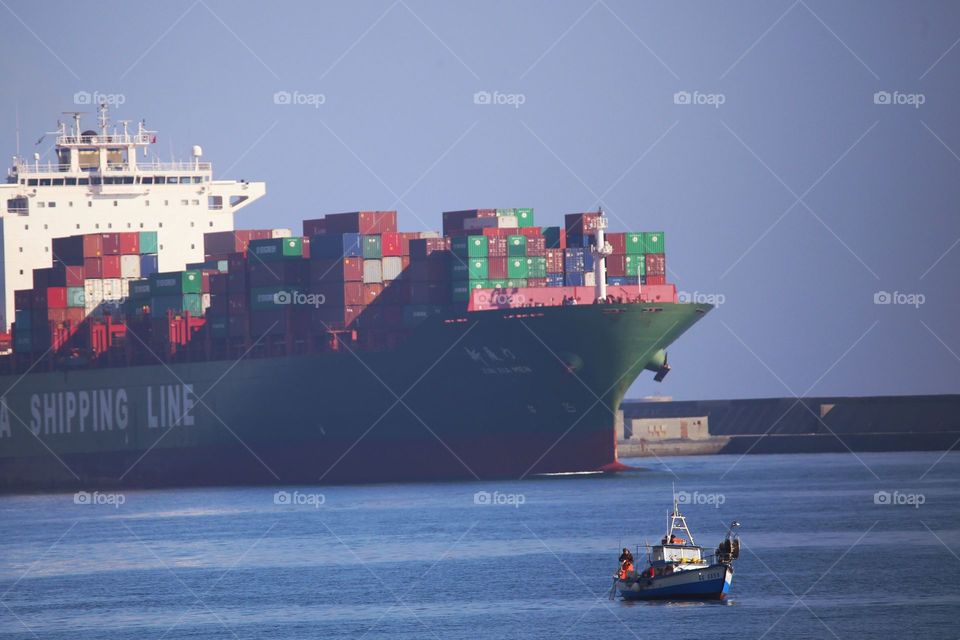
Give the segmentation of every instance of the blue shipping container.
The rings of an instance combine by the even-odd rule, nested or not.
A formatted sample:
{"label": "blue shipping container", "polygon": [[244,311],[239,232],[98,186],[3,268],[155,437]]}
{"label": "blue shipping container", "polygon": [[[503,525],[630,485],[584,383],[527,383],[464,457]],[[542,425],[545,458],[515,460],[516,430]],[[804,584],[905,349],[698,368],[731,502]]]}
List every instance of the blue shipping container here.
{"label": "blue shipping container", "polygon": [[584,286],[584,274],[580,272],[569,272],[565,274],[565,282],[566,286]]}
{"label": "blue shipping container", "polygon": [[359,257],[363,256],[360,234],[352,233],[336,234],[312,236],[310,240],[310,258],[331,259],[346,257]]}
{"label": "blue shipping container", "polygon": [[565,285],[564,276],[563,274],[547,274],[546,282],[546,286],[551,287],[561,287]]}
{"label": "blue shipping container", "polygon": [[140,276],[144,278],[153,274],[158,273],[158,256],[155,254],[140,255]]}

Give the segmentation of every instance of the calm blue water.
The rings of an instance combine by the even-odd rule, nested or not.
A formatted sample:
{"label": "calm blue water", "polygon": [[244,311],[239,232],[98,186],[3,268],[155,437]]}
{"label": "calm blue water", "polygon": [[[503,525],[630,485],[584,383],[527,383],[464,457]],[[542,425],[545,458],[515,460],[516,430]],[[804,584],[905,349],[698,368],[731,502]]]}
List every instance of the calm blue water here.
{"label": "calm blue water", "polygon": [[[518,482],[287,488],[292,504],[275,504],[275,488],[127,492],[123,504],[75,504],[73,495],[0,497],[0,638],[426,638],[729,637],[743,638],[878,637],[955,638],[960,607],[960,454],[919,453],[821,455],[677,458],[635,461],[647,470],[615,477],[563,477]],[[723,535],[725,522],[738,518],[744,545],[728,603],[625,603],[606,599],[620,546],[659,538],[665,528],[672,483],[691,496],[685,510],[698,543],[713,548]],[[490,499],[504,504],[474,504],[476,491],[500,492]],[[923,504],[876,504],[875,491],[889,491],[892,501]]]}

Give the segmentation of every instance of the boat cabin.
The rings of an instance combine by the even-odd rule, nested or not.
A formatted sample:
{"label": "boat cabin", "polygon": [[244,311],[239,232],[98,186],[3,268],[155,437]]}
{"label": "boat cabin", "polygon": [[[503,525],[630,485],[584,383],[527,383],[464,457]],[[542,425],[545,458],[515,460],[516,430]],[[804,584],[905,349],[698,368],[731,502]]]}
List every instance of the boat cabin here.
{"label": "boat cabin", "polygon": [[672,545],[656,545],[651,548],[650,564],[667,563],[701,563],[703,560],[701,547],[687,544],[674,544]]}

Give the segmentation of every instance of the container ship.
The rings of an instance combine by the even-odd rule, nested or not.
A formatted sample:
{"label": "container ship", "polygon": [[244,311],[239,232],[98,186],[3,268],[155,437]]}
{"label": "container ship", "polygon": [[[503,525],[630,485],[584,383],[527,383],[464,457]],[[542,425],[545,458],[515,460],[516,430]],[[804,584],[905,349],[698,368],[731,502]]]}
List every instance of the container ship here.
{"label": "container ship", "polygon": [[0,361],[0,491],[246,484],[383,482],[525,477],[532,474],[618,470],[614,416],[627,389],[645,369],[660,381],[670,368],[665,349],[711,309],[709,304],[681,304],[666,277],[665,240],[662,232],[610,233],[602,211],[566,214],[563,226],[536,227],[532,208],[478,209],[443,212],[441,232],[400,232],[395,211],[364,211],[330,214],[305,220],[299,235],[287,229],[234,230],[234,213],[265,194],[264,183],[215,180],[196,146],[191,162],[137,162],[157,137],[141,123],[134,134],[113,126],[101,105],[98,130],[82,130],[80,113],[56,132],[56,162],[16,159],[3,191],[2,231],[5,352]]}

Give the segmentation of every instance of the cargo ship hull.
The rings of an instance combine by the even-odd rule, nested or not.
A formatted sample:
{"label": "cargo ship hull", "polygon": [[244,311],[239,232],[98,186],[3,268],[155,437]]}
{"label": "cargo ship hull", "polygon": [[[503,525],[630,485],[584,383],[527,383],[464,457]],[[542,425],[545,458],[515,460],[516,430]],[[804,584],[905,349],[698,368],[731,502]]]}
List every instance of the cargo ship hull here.
{"label": "cargo ship hull", "polygon": [[616,463],[614,415],[627,389],[659,350],[666,348],[710,309],[709,305],[661,303],[526,308],[465,313],[457,318],[430,318],[392,351],[364,352],[345,344],[335,353],[144,366],[35,373],[0,380],[0,492],[103,487],[142,487],[232,484],[341,483],[523,477],[540,473],[602,470]]}

